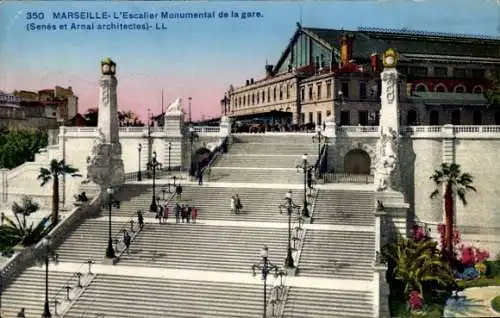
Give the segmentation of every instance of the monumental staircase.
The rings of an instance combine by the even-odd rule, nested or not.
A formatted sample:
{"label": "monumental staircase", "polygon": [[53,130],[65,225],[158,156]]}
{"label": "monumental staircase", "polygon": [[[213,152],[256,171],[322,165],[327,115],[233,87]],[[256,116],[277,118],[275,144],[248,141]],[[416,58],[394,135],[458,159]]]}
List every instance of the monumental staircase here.
{"label": "monumental staircase", "polygon": [[[268,245],[271,262],[281,266],[286,255],[288,216],[280,213],[279,207],[288,189],[292,190],[294,203],[302,205],[302,174],[297,174],[295,168],[304,152],[315,154],[317,145],[312,144],[310,136],[289,136],[237,135],[229,152],[218,159],[209,177],[202,186],[183,181],[183,194],[179,197],[168,192],[171,179],[157,181],[156,192],[163,202],[163,188],[171,211],[167,223],[161,223],[148,211],[152,198],[151,181],[126,185],[114,196],[121,201],[120,209],[112,209],[112,232],[117,250],[124,249],[119,243],[122,231],[132,229],[133,239],[130,251],[122,253],[116,265],[110,265],[103,259],[108,240],[108,208],[81,221],[57,248],[60,264],[50,268],[49,299],[60,301],[58,314],[65,313],[64,317],[255,317],[262,316],[263,288],[260,276],[251,277],[251,265],[260,261],[259,252],[263,245]],[[374,286],[372,264],[375,244],[373,212],[374,208],[373,192],[349,185],[332,188],[321,184],[309,197],[312,218],[301,225],[297,224],[298,216],[293,216],[295,263],[298,267],[297,276],[285,276],[283,292],[276,297],[280,279],[268,278],[267,300],[269,317],[304,318],[311,317],[373,317]],[[34,266],[24,271],[3,293],[2,309],[9,318],[23,306],[28,317],[40,317],[43,308],[44,290],[44,267]],[[198,221],[176,223],[172,209],[176,202],[198,208]],[[239,194],[243,205],[241,214],[230,214],[230,197]],[[76,286],[75,272],[82,273],[82,286],[65,302],[66,286]],[[140,233],[135,224],[137,209],[143,209],[146,225]],[[89,259],[93,261],[91,272],[87,268]],[[270,155],[265,161],[261,158],[263,154]]]}

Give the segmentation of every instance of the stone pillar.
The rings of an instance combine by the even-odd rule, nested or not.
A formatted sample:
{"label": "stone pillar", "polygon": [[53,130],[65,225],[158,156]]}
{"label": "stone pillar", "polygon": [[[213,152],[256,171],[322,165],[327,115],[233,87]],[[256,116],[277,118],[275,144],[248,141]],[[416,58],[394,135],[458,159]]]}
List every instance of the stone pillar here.
{"label": "stone pillar", "polygon": [[183,160],[183,155],[185,152],[183,131],[184,129],[184,113],[182,107],[182,98],[178,98],[173,103],[168,106],[165,115],[164,131],[166,135],[165,144],[165,154],[163,162],[164,167],[168,167],[169,154],[168,153],[168,143],[171,142],[171,156],[170,161],[172,167],[182,166]]}
{"label": "stone pillar", "polygon": [[333,120],[333,118],[328,120],[325,123],[325,128],[324,133],[326,137],[330,138],[334,138],[336,135],[336,124]]}
{"label": "stone pillar", "polygon": [[[66,144],[67,140],[66,133],[66,127],[62,126],[59,129],[59,145],[60,153],[59,151],[60,158],[49,158],[49,164],[52,159],[61,160],[65,160],[66,162]],[[61,193],[60,202],[64,208],[66,202],[66,191],[68,191],[67,187],[66,186],[66,176],[67,175],[63,174],[62,179],[59,185],[59,192]]]}
{"label": "stone pillar", "polygon": [[230,117],[224,116],[222,118],[221,116],[220,129],[220,137],[224,138],[225,137],[229,136],[231,133],[231,122],[229,118]]}
{"label": "stone pillar", "polygon": [[109,187],[120,188],[124,183],[125,179],[123,162],[121,158],[122,152],[121,144],[119,141],[119,130],[117,108],[117,81],[115,76],[116,70],[116,64],[111,59],[107,58],[101,61],[100,91],[99,112],[98,126],[97,130],[98,136],[94,144],[91,155],[89,156],[87,169],[90,180],[99,186],[101,191]]}
{"label": "stone pillar", "polygon": [[8,173],[9,169],[4,168],[0,168],[0,185],[1,201],[0,203],[4,204],[7,203],[8,195]]}
{"label": "stone pillar", "polygon": [[380,263],[374,263],[373,267],[374,273],[373,281],[374,285],[373,300],[373,313],[374,318],[390,318],[389,300],[389,296],[390,292],[389,285],[386,280],[387,265]]}
{"label": "stone pillar", "polygon": [[442,162],[445,163],[454,163],[455,161],[455,141],[454,126],[449,124],[447,124],[442,127],[443,136],[442,147]]}

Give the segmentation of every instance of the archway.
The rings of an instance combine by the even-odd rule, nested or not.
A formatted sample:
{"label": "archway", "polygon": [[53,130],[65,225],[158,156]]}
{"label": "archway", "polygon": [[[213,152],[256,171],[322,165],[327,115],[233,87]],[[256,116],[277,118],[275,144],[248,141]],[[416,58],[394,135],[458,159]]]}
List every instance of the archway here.
{"label": "archway", "polygon": [[436,110],[431,110],[429,113],[429,121],[431,126],[439,125],[439,112]]}
{"label": "archway", "polygon": [[482,112],[478,110],[475,110],[473,113],[473,125],[482,125]]}
{"label": "archway", "polygon": [[368,153],[363,150],[359,149],[355,149],[350,151],[345,155],[344,160],[344,172],[351,174],[370,174],[371,170],[371,159]]}
{"label": "archway", "polygon": [[459,110],[454,110],[451,114],[451,124],[454,125],[460,125],[461,123],[461,115]]}
{"label": "archway", "polygon": [[417,114],[416,110],[412,109],[410,109],[407,114],[407,125],[409,126],[413,126],[417,124]]}

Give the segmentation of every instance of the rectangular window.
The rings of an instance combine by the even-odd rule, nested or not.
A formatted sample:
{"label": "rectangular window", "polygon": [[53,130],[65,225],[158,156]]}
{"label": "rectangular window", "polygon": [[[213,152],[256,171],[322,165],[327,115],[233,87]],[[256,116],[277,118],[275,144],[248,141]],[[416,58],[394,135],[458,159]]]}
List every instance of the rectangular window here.
{"label": "rectangular window", "polygon": [[351,125],[350,124],[350,112],[348,111],[341,111],[340,114],[340,125],[347,126]]}
{"label": "rectangular window", "polygon": [[305,88],[303,87],[301,87],[301,94],[300,98],[302,102],[303,101],[305,100]]}
{"label": "rectangular window", "polygon": [[288,84],[286,84],[286,98],[289,99],[290,97],[290,85]]}
{"label": "rectangular window", "polygon": [[465,78],[466,74],[465,69],[457,68],[455,68],[453,72],[453,76],[456,77],[461,78]]}
{"label": "rectangular window", "polygon": [[410,75],[413,76],[427,76],[428,72],[428,71],[427,67],[410,67],[409,70]]}
{"label": "rectangular window", "polygon": [[367,94],[366,87],[366,83],[362,82],[359,85],[359,99],[362,100],[366,99],[366,92]]}
{"label": "rectangular window", "polygon": [[308,90],[308,100],[312,100],[313,98],[313,86],[311,85],[309,85]]}
{"label": "rectangular window", "polygon": [[359,117],[359,124],[363,126],[369,125],[368,124],[368,111],[359,111],[358,115]]}
{"label": "rectangular window", "polygon": [[341,83],[341,89],[343,97],[348,98],[349,96],[349,84],[345,82]]}
{"label": "rectangular window", "polygon": [[322,83],[318,83],[317,86],[317,98],[319,101],[322,97]]}
{"label": "rectangular window", "polygon": [[435,67],[434,70],[434,77],[446,77],[448,69],[445,67]]}
{"label": "rectangular window", "polygon": [[313,112],[309,112],[309,123],[313,123]]}
{"label": "rectangular window", "polygon": [[317,113],[317,120],[316,124],[319,125],[323,124],[322,123],[322,113],[323,112],[319,111]]}
{"label": "rectangular window", "polygon": [[301,113],[300,120],[301,124],[305,124],[305,113]]}
{"label": "rectangular window", "polygon": [[325,97],[330,98],[332,97],[332,83],[331,81],[327,81],[326,84],[326,92],[327,96]]}
{"label": "rectangular window", "polygon": [[473,69],[471,72],[472,78],[477,79],[484,79],[485,77],[485,71],[482,69]]}

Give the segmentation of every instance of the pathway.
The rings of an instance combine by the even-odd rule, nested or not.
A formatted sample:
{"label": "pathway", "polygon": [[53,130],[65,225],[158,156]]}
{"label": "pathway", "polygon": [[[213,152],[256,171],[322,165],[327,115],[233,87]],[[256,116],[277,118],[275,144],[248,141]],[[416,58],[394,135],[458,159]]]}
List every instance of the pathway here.
{"label": "pathway", "polygon": [[463,292],[465,296],[465,300],[457,300],[452,297],[448,299],[444,312],[444,317],[500,317],[500,314],[493,311],[490,304],[493,297],[500,295],[500,286],[490,286],[486,287],[476,287],[465,289]]}

